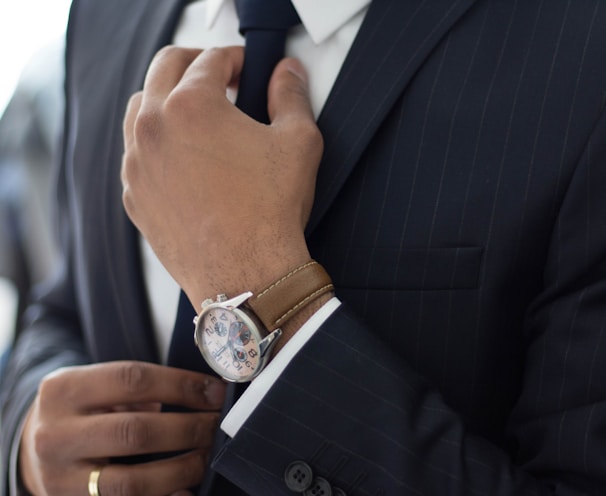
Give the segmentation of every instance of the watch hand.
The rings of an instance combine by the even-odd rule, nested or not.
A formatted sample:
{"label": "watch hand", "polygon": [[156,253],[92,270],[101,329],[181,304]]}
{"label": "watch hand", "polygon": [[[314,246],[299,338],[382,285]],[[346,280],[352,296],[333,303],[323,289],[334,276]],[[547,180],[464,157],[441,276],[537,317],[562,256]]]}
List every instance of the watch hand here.
{"label": "watch hand", "polygon": [[229,338],[228,336],[229,341],[233,341],[240,333],[240,332],[242,325],[241,323],[236,321],[237,322],[232,322],[229,329]]}
{"label": "watch hand", "polygon": [[[239,356],[238,354],[238,350],[234,344],[233,340],[229,339],[227,343],[231,351],[232,357],[234,361],[241,361]],[[237,336],[241,335],[240,334],[239,332]]]}
{"label": "watch hand", "polygon": [[[218,350],[217,350],[213,353],[215,357],[218,357],[227,349],[228,345],[226,345],[228,344],[224,345]],[[231,346],[230,347],[231,349]]]}

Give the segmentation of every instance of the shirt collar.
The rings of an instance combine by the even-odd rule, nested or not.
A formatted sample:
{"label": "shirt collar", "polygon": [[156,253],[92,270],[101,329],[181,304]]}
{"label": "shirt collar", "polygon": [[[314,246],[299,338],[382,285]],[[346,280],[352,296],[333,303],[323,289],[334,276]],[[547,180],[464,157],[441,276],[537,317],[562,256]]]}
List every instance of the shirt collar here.
{"label": "shirt collar", "polygon": [[[319,44],[323,42],[338,31],[342,27],[354,16],[369,4],[372,0],[331,0],[328,2],[325,0],[291,0],[300,17],[303,25],[314,43]],[[207,26],[210,30],[218,15],[222,5],[226,2],[231,0],[206,0],[207,4]]]}

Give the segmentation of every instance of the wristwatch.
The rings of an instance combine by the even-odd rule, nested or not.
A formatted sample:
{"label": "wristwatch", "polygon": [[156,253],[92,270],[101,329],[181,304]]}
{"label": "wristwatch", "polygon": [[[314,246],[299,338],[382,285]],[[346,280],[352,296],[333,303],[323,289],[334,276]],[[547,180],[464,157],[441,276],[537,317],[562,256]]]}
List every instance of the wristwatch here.
{"label": "wristwatch", "polygon": [[331,279],[321,265],[312,260],[290,272],[255,295],[250,290],[230,299],[224,294],[217,295],[216,300],[208,299],[203,302],[201,313],[194,318],[194,341],[209,366],[227,381],[236,382],[248,382],[259,374],[268,363],[271,350],[282,334],[281,325],[310,303],[322,295],[334,289]]}

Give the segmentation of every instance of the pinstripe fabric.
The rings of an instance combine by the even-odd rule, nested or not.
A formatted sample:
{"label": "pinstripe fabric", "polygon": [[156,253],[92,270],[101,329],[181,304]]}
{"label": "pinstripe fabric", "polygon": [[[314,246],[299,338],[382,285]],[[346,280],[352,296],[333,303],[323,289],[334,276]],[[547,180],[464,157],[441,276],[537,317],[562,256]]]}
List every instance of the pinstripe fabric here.
{"label": "pinstripe fabric", "polygon": [[[606,314],[606,171],[604,105],[606,95],[604,2],[480,1],[478,2],[441,38],[391,106],[375,135],[344,136],[344,151],[362,147],[364,151],[336,193],[332,192],[342,162],[323,161],[318,187],[318,203],[331,193],[309,236],[313,254],[328,268],[347,307],[328,322],[293,364],[218,462],[216,467],[248,488],[251,471],[263,475],[273,494],[285,494],[279,469],[295,459],[306,459],[318,473],[352,494],[437,495],[606,494],[605,384],[606,344],[603,337]],[[341,101],[359,98],[360,80],[373,81],[372,66],[350,58],[345,68],[352,76],[339,82],[335,90],[350,91]],[[387,0],[378,15],[406,9]],[[254,458],[256,466],[244,471],[238,463]],[[414,26],[403,18],[401,38]]]}
{"label": "pinstripe fabric", "polygon": [[[327,267],[345,304],[312,338],[234,439],[225,445],[215,462],[215,469],[253,495],[287,495],[283,471],[293,460],[306,460],[316,473],[352,495],[606,495],[606,315],[606,4],[605,0],[374,0],[319,121],[327,146],[318,179],[316,201],[307,233],[311,253]],[[21,340],[11,370],[38,365],[37,372],[56,366],[57,356],[27,353],[41,335],[70,349],[85,346],[96,360],[123,358],[156,359],[144,344],[149,342],[140,276],[118,264],[136,266],[136,237],[118,207],[120,136],[110,134],[130,93],[140,86],[147,60],[173,27],[179,1],[98,2],[79,0],[70,45],[68,133],[62,201],[73,222],[67,240],[74,254],[72,271],[42,303],[43,315]],[[5,391],[5,397],[31,392],[33,371]],[[17,419],[18,402],[5,401],[5,414]],[[110,18],[127,8],[138,14],[111,23]],[[71,334],[56,330],[69,317]],[[102,70],[90,61],[108,59]],[[91,229],[103,217],[103,230]],[[117,48],[131,45],[131,55]]]}

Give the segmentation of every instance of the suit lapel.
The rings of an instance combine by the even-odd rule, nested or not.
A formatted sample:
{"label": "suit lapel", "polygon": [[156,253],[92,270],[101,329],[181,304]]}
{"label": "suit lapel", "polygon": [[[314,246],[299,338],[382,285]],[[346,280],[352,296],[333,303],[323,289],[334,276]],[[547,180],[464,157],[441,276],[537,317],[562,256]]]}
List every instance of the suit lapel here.
{"label": "suit lapel", "polygon": [[374,0],[370,6],[365,19],[318,121],[325,140],[325,150],[318,174],[315,203],[307,229],[308,234],[312,232],[332,203],[363,152],[383,120],[425,59],[452,26],[477,0]]}
{"label": "suit lapel", "polygon": [[[104,204],[105,223],[108,241],[105,246],[108,276],[113,285],[115,303],[127,356],[142,360],[157,360],[157,351],[153,345],[155,341],[151,333],[151,321],[142,272],[138,242],[138,232],[126,215],[122,206],[120,176],[121,159],[123,152],[122,124],[127,102],[132,94],[141,89],[149,63],[158,49],[170,42],[178,19],[186,0],[130,0],[127,11],[137,18],[130,21],[137,25],[129,29],[109,41],[116,44],[114,51],[105,49],[107,53],[115,53],[113,74],[118,80],[113,88],[116,95],[111,113],[111,124],[105,128],[109,130],[106,169],[113,172],[104,175],[105,187],[101,200]],[[109,320],[117,318],[108,315]]]}

